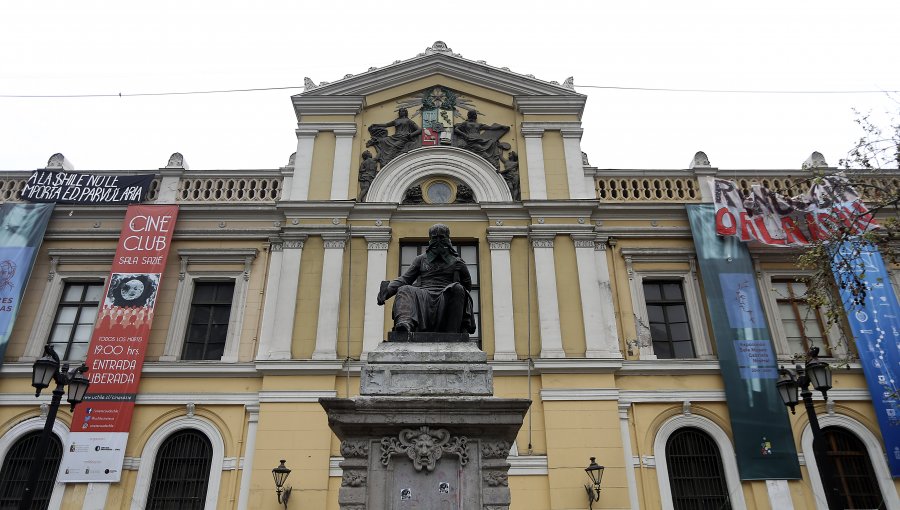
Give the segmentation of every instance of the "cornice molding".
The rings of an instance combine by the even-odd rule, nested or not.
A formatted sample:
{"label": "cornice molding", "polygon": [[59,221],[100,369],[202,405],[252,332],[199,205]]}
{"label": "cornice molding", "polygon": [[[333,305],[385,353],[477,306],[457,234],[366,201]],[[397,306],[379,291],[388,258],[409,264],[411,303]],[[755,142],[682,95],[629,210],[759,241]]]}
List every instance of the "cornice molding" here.
{"label": "cornice molding", "polygon": [[296,116],[298,120],[304,115],[355,115],[359,113],[365,105],[365,96],[344,95],[332,96],[320,96],[299,94],[291,97]]}
{"label": "cornice molding", "polygon": [[330,123],[324,122],[308,123],[300,122],[296,130],[298,134],[302,133],[306,135],[322,132],[333,132],[337,135],[355,135],[357,131],[357,127],[355,123],[349,122],[336,122]]}
{"label": "cornice molding", "polygon": [[259,403],[318,403],[319,398],[331,398],[337,396],[337,392],[333,390],[268,390],[259,392]]}
{"label": "cornice molding", "polygon": [[500,68],[462,58],[458,56],[442,53],[425,54],[378,69],[373,70],[326,84],[292,97],[292,99],[319,96],[344,96],[348,95],[365,96],[435,75],[441,75],[514,96],[561,96],[573,98],[583,104],[587,97],[563,86],[548,82]]}
{"label": "cornice molding", "polygon": [[535,96],[516,96],[514,99],[514,105],[518,111],[526,115],[575,115],[580,119],[586,103],[586,96]]}
{"label": "cornice molding", "polygon": [[620,390],[614,388],[555,388],[551,389],[541,389],[540,394],[542,401],[615,401],[619,399]]}

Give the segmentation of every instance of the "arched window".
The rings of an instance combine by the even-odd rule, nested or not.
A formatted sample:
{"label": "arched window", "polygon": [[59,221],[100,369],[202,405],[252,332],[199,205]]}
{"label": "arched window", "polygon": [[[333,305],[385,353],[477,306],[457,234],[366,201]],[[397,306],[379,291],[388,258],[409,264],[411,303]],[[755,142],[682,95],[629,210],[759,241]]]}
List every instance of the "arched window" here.
{"label": "arched window", "polygon": [[666,445],[665,452],[673,504],[676,510],[730,509],[731,505],[723,466],[719,450],[712,438],[701,430],[689,426],[677,430],[670,435]]}
{"label": "arched window", "polygon": [[884,509],[886,505],[879,489],[875,473],[866,448],[862,441],[849,431],[841,427],[831,426],[822,429],[827,450],[827,456],[831,464],[834,477],[846,509]]}
{"label": "arched window", "polygon": [[[41,438],[42,430],[35,430],[20,437],[10,448],[0,468],[0,509],[17,509],[27,480],[34,451]],[[51,439],[44,464],[40,473],[33,501],[33,508],[47,509],[49,505],[61,459],[62,447],[60,440],[55,435],[51,434]]]}
{"label": "arched window", "polygon": [[202,510],[205,506],[208,485],[213,452],[210,440],[200,431],[192,429],[182,429],[167,437],[160,447],[156,458],[146,507],[147,509],[184,510]]}

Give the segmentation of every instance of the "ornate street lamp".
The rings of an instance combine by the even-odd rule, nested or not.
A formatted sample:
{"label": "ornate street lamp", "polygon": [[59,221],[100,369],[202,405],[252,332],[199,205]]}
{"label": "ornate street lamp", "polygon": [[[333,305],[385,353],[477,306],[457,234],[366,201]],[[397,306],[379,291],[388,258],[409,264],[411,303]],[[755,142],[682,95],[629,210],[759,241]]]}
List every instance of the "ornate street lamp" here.
{"label": "ornate street lamp", "polygon": [[44,356],[34,362],[32,385],[36,390],[35,397],[39,396],[42,390],[49,387],[51,381],[56,383],[42,434],[36,446],[27,481],[19,505],[19,510],[30,510],[36,489],[40,472],[45,460],[50,441],[50,436],[60,403],[65,392],[64,387],[68,385],[69,395],[67,399],[73,412],[76,405],[82,402],[90,384],[84,373],[88,371],[88,367],[84,364],[70,371],[68,363],[61,363],[54,349],[49,344],[44,347]]}
{"label": "ornate street lamp", "polygon": [[272,472],[276,487],[276,491],[278,502],[283,505],[286,510],[289,499],[292,489],[290,486],[284,487],[285,482],[291,472],[291,470],[285,466],[285,459],[280,459],[280,465],[273,469]]}
{"label": "ornate street lamp", "polygon": [[590,464],[585,470],[591,481],[591,484],[585,486],[589,501],[589,508],[592,509],[592,502],[599,501],[599,497],[601,488],[601,482],[604,470],[604,466],[598,465],[595,460],[595,457],[590,457]]}
{"label": "ornate street lamp", "polygon": [[839,510],[844,508],[843,499],[839,492],[838,484],[834,482],[833,470],[828,458],[824,440],[814,407],[810,385],[822,393],[823,397],[827,402],[827,391],[832,388],[832,376],[830,366],[825,362],[818,359],[819,347],[813,347],[808,352],[805,367],[798,364],[793,371],[780,366],[779,373],[779,380],[775,383],[779,393],[785,405],[790,408],[792,414],[796,414],[795,407],[799,401],[798,396],[803,399],[813,436],[813,448],[817,466],[821,477],[829,510]]}

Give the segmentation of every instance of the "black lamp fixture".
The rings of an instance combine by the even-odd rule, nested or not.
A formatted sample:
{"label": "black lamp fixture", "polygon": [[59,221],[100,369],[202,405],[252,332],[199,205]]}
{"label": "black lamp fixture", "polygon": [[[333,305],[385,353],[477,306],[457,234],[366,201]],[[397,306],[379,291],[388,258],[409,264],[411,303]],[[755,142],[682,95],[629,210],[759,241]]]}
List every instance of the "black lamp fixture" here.
{"label": "black lamp fixture", "polygon": [[284,487],[285,482],[291,472],[291,470],[285,466],[285,460],[281,458],[279,466],[273,469],[272,472],[276,487],[276,491],[278,502],[283,505],[286,510],[287,508],[288,501],[292,490],[291,486]]}
{"label": "black lamp fixture", "polygon": [[599,501],[599,497],[601,488],[601,482],[604,470],[604,466],[596,464],[596,457],[590,457],[590,464],[585,470],[591,481],[591,485],[584,485],[589,501],[589,508],[592,510],[592,505],[594,501]]}
{"label": "black lamp fixture", "polygon": [[30,510],[36,489],[41,469],[44,465],[50,441],[50,437],[60,403],[65,392],[64,387],[68,385],[68,401],[70,405],[70,411],[74,411],[75,407],[83,401],[90,384],[84,373],[88,371],[88,367],[84,364],[70,371],[68,363],[61,363],[58,355],[50,345],[44,345],[44,356],[34,362],[32,384],[36,391],[34,397],[39,397],[42,390],[49,387],[52,382],[56,383],[52,396],[42,434],[36,446],[25,487],[20,499],[19,509]]}
{"label": "black lamp fixture", "polygon": [[777,390],[785,405],[790,408],[792,414],[796,414],[795,408],[801,398],[806,409],[811,431],[813,436],[813,449],[817,467],[826,493],[826,500],[829,510],[844,509],[843,499],[839,491],[839,484],[835,483],[831,460],[828,456],[823,434],[820,427],[814,406],[810,386],[822,393],[824,400],[828,400],[827,391],[832,388],[832,376],[829,364],[818,359],[820,348],[814,347],[808,351],[805,366],[797,365],[793,370],[780,367],[779,372],[779,379],[776,383]]}

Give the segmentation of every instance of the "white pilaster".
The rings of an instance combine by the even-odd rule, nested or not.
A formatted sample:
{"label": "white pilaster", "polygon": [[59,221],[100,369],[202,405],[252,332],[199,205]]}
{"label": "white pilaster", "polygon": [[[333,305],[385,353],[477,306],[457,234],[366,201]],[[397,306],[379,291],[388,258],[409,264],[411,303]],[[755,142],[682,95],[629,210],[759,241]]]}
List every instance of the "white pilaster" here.
{"label": "white pilaster", "polygon": [[594,247],[594,262],[600,296],[600,305],[599,310],[602,323],[602,333],[606,350],[614,357],[621,358],[622,354],[620,346],[616,321],[616,314],[614,304],[615,300],[611,288],[609,268],[606,249],[607,245],[607,238],[595,240]]}
{"label": "white pilaster", "polygon": [[308,196],[312,165],[313,152],[315,139],[318,133],[318,129],[312,129],[301,127],[296,130],[298,142],[291,188],[289,191],[289,196],[282,198],[285,200],[307,200]]}
{"label": "white pilaster", "polygon": [[618,402],[618,408],[620,431],[623,448],[623,452],[625,463],[626,481],[628,489],[630,509],[640,509],[639,503],[634,466],[634,461],[630,430],[629,424],[628,413],[631,404],[627,402]]}
{"label": "white pilaster", "polygon": [[241,476],[238,506],[238,510],[246,510],[248,506],[255,450],[255,446],[259,417],[260,406],[257,404],[245,405],[247,413],[248,427],[244,451],[244,458]]}
{"label": "white pilaster", "polygon": [[649,319],[646,314],[646,307],[641,304],[646,302],[643,290],[642,276],[635,274],[633,266],[633,259],[629,254],[624,257],[632,298],[633,311],[636,333],[636,340],[640,358],[641,360],[654,360],[658,358],[653,354],[651,333],[649,327]]}
{"label": "white pilaster", "polygon": [[[293,327],[296,308],[303,245],[306,237],[284,238],[281,260],[281,270],[274,286],[268,289],[277,289],[274,305],[274,314],[270,319],[269,328],[262,328],[261,333],[260,350],[257,358],[276,360],[291,359],[291,350],[293,335]],[[266,332],[270,340],[267,344],[267,348],[264,352],[262,338]],[[270,280],[274,277],[270,269]],[[264,312],[264,327],[266,317]]]}
{"label": "white pilaster", "polygon": [[363,344],[360,359],[367,360],[367,354],[376,348],[380,342],[384,340],[384,322],[385,310],[383,306],[378,306],[376,298],[380,289],[380,284],[387,276],[387,252],[389,245],[390,231],[384,233],[374,234],[367,234],[365,238],[368,246],[367,257],[367,263],[363,336]]}
{"label": "white pilaster", "polygon": [[527,169],[528,173],[529,193],[528,198],[534,200],[542,200],[547,198],[546,178],[544,164],[543,148],[542,144],[543,128],[523,128],[522,132],[525,142]]}
{"label": "white pilaster", "polygon": [[336,352],[342,278],[343,259],[347,238],[346,233],[323,233],[324,253],[319,309],[317,324],[316,341],[315,349],[312,355],[312,359],[335,359],[337,356]]}
{"label": "white pilaster", "polygon": [[356,131],[355,125],[350,129],[334,129],[336,141],[333,164],[331,193],[330,196],[331,200],[347,200],[349,196],[349,189],[352,141]]}
{"label": "white pilaster", "polygon": [[274,337],[276,313],[281,276],[283,257],[283,240],[279,238],[270,238],[268,269],[264,298],[264,305],[258,343],[257,359],[268,359],[274,343]]}
{"label": "white pilaster", "polygon": [[233,363],[238,361],[239,355],[240,342],[243,326],[245,304],[248,291],[252,262],[255,257],[247,256],[244,261],[244,269],[240,275],[235,279],[234,292],[232,304],[240,304],[236,312],[231,314],[228,327],[229,332],[221,361],[227,363]]}
{"label": "white pilaster", "polygon": [[574,242],[581,300],[586,349],[585,358],[597,358],[620,357],[616,344],[611,343],[607,337],[608,333],[602,310],[604,305],[601,299],[600,288],[595,259],[595,235],[591,233],[571,234]]}
{"label": "white pilaster", "polygon": [[585,179],[580,144],[583,130],[579,127],[561,129],[563,141],[569,191],[569,198],[574,199],[583,199],[596,198],[593,195],[593,185],[589,188],[585,189]]}
{"label": "white pilaster", "polygon": [[771,508],[782,510],[793,510],[794,508],[787,479],[786,480],[766,480],[766,485],[767,493]]}
{"label": "white pilaster", "polygon": [[512,292],[512,282],[510,252],[512,235],[505,235],[489,234],[488,239],[491,257],[492,300],[493,308],[494,352],[494,360],[517,360],[516,354]]}
{"label": "white pilaster", "polygon": [[[167,335],[167,341],[164,347],[163,354],[159,357],[159,361],[166,361],[166,362],[178,360],[184,344],[182,337],[175,341],[178,336],[178,331],[184,334],[186,321],[190,312],[190,306],[184,307],[179,307],[175,306],[169,322],[169,329]],[[182,255],[179,261],[180,266],[178,278],[179,280],[176,290],[175,303],[184,303],[186,294],[190,285],[185,283],[187,280],[187,270],[189,257]]]}
{"label": "white pilaster", "polygon": [[565,358],[565,353],[562,346],[554,256],[554,234],[532,235],[531,239],[534,255],[540,329],[541,343],[541,350],[540,357],[545,358]]}

